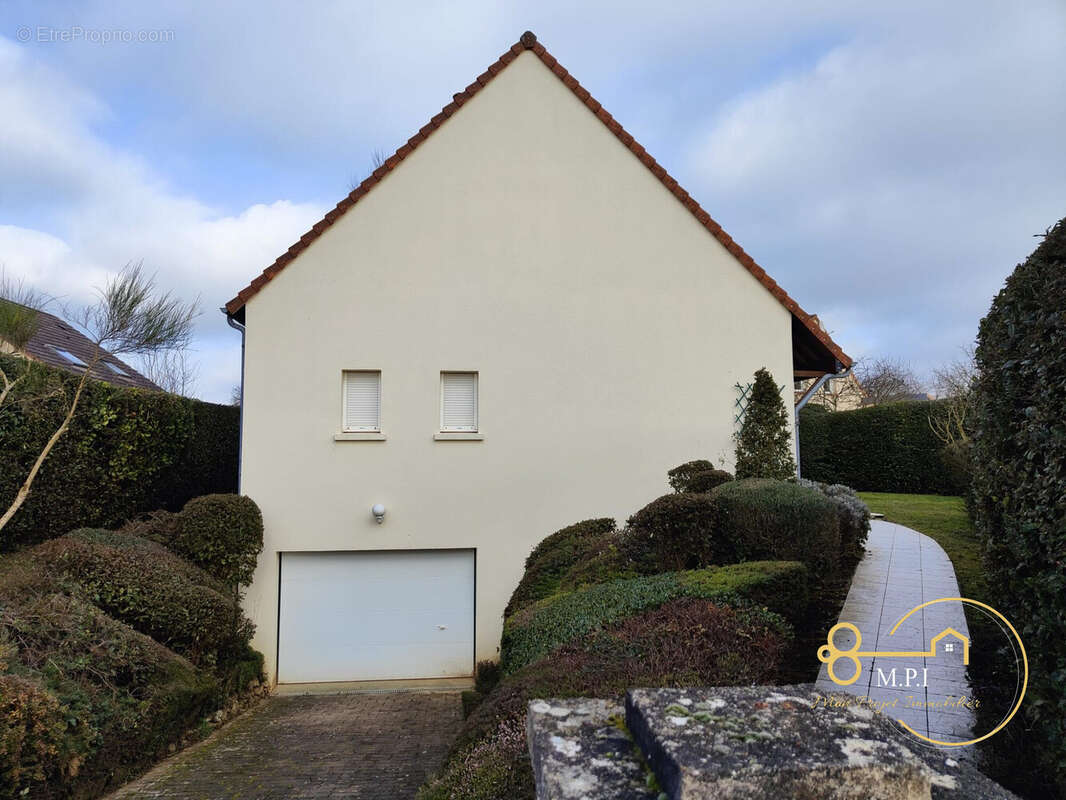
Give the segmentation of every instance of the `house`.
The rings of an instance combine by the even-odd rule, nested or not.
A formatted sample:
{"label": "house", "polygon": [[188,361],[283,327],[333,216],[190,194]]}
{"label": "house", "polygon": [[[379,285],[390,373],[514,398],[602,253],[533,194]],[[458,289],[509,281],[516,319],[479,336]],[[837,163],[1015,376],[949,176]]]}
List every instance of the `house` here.
{"label": "house", "polygon": [[[83,374],[88,365],[93,361],[97,346],[92,340],[60,318],[47,312],[37,310],[36,315],[36,327],[32,336],[19,351],[10,343],[0,338],[0,353],[11,353],[16,352],[26,358],[79,375]],[[160,387],[133,368],[101,347],[98,360],[92,369],[89,377],[112,385],[161,391]]]}
{"label": "house", "polygon": [[266,544],[245,601],[271,679],[292,682],[468,677],[476,660],[495,658],[506,604],[533,546],[551,532],[579,520],[610,515],[620,520],[666,490],[666,470],[693,457],[715,458],[731,468],[738,385],[766,366],[782,384],[798,373],[837,373],[851,359],[528,32],[223,309],[244,337],[241,490],[261,505]]}
{"label": "house", "polygon": [[[823,383],[809,400],[808,404],[821,406],[830,411],[845,411],[854,410],[864,406],[866,395],[862,385],[852,372],[845,377],[831,379]],[[795,401],[798,402],[815,383],[816,377],[795,381]]]}

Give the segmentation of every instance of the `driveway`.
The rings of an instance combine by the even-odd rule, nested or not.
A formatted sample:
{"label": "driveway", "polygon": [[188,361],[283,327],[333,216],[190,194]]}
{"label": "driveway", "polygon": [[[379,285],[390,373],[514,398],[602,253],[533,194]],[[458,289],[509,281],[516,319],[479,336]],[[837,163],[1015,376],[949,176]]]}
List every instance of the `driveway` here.
{"label": "driveway", "polygon": [[175,798],[203,800],[273,798],[409,798],[440,765],[461,723],[461,704],[458,692],[392,692],[309,696],[273,696],[253,710],[224,727],[208,739],[172,757],[110,796],[111,800],[139,798]]}

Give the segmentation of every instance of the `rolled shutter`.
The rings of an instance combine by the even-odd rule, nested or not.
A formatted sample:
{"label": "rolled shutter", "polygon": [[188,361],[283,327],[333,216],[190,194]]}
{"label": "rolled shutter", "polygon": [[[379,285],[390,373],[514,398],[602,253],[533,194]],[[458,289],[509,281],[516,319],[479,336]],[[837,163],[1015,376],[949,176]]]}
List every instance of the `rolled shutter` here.
{"label": "rolled shutter", "polygon": [[345,371],[344,376],[344,431],[380,431],[380,385],[381,373],[377,371]]}
{"label": "rolled shutter", "polygon": [[442,377],[442,408],[441,419],[443,431],[478,431],[478,374],[474,372],[443,372]]}

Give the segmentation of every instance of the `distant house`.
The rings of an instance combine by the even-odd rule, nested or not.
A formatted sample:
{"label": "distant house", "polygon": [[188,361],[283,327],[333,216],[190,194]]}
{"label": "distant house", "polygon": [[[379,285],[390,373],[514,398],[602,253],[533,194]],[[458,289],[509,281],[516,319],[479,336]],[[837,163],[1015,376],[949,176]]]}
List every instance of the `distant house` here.
{"label": "distant house", "polygon": [[[96,349],[95,343],[72,326],[55,315],[38,310],[36,331],[23,350],[17,353],[26,358],[81,375],[92,360]],[[101,355],[90,374],[91,378],[117,386],[161,391],[160,387],[106,350],[101,350]],[[0,338],[0,353],[13,353],[17,350],[8,342]]]}
{"label": "distant house", "polygon": [[[857,409],[866,405],[866,394],[861,384],[854,375],[850,373],[847,377],[827,380],[810,399],[807,405],[819,405],[830,411],[845,411]],[[797,403],[815,382],[815,377],[795,382],[795,399]]]}

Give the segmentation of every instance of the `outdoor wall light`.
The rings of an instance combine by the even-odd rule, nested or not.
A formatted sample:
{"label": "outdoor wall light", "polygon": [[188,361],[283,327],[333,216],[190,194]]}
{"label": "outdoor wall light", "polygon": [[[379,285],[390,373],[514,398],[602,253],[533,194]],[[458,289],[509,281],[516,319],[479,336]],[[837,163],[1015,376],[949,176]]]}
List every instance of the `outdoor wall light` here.
{"label": "outdoor wall light", "polygon": [[376,521],[379,525],[383,523],[386,510],[383,504],[378,503],[373,506],[371,510]]}

